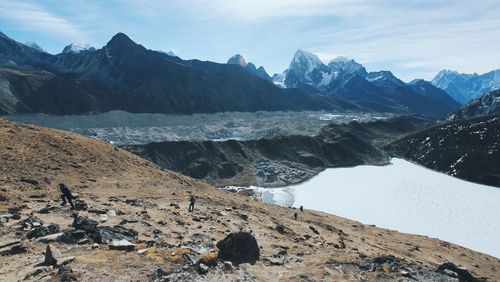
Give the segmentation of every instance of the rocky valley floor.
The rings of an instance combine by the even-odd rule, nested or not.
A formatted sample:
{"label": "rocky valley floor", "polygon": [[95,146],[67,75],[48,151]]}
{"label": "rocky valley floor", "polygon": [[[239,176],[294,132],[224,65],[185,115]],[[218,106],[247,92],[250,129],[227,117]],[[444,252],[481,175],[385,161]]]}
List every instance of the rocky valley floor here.
{"label": "rocky valley floor", "polygon": [[[65,132],[0,120],[0,281],[192,281],[196,280],[219,281],[448,281],[500,280],[500,259],[435,239],[383,229],[327,214],[308,210],[301,211],[266,204],[232,193],[222,191],[203,182],[162,169],[140,157],[101,141]],[[247,232],[254,236],[259,246],[260,258],[254,264],[244,263],[238,265],[217,258],[217,242],[234,232]],[[68,206],[61,206],[57,184],[65,182],[78,197],[78,212],[71,211]],[[189,197],[192,193],[197,199],[194,212],[188,212]],[[121,238],[134,245],[116,245]],[[298,212],[298,220],[293,219],[294,212]]]}

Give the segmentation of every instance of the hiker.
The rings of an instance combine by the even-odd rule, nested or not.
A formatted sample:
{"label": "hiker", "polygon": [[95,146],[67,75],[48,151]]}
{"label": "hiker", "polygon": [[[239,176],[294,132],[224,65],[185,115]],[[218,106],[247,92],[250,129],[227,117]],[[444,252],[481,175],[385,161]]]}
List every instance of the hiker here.
{"label": "hiker", "polygon": [[188,210],[190,212],[194,211],[194,205],[196,200],[194,196],[192,194],[190,197],[190,204]]}
{"label": "hiker", "polygon": [[300,211],[303,212],[303,206],[300,206]]}
{"label": "hiker", "polygon": [[294,214],[294,219],[297,220],[298,218],[298,214],[296,211]]}
{"label": "hiker", "polygon": [[74,210],[74,205],[72,199],[73,199],[73,195],[72,195],[70,190],[69,189],[64,183],[60,183],[59,186],[61,194],[61,198],[63,202],[62,201],[61,206],[65,206],[67,202],[69,202],[71,206],[71,209]]}

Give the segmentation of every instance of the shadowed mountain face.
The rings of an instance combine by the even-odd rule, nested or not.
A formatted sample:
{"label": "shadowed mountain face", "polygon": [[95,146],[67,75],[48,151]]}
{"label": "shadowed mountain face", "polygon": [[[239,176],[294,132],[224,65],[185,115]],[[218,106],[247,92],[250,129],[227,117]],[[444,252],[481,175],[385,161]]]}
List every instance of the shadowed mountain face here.
{"label": "shadowed mountain face", "polygon": [[434,126],[403,138],[387,146],[392,153],[407,159],[414,161],[434,170],[440,171],[469,181],[500,187],[500,172],[499,168],[500,160],[500,117],[496,115],[464,120],[460,120]]}
{"label": "shadowed mountain face", "polygon": [[462,108],[450,115],[448,119],[451,120],[458,120],[468,118],[490,115],[500,115],[500,90],[496,90],[498,91],[493,91],[472,101]]}
{"label": "shadowed mountain face", "polygon": [[[21,67],[3,79],[9,81],[25,79],[24,74],[29,72],[28,68],[44,69],[63,80],[71,81],[78,92],[88,93],[93,103],[82,105],[76,109],[55,109],[48,107],[33,108],[2,106],[10,110],[5,113],[17,113],[19,108],[25,111],[40,112],[56,114],[77,114],[82,112],[120,110],[131,112],[168,113],[184,113],[234,111],[283,110],[356,110],[358,107],[339,99],[305,93],[299,90],[281,89],[238,66],[205,62],[196,60],[186,61],[158,52],[149,50],[134,42],[124,34],[119,33],[110,40],[107,45],[95,52],[91,49],[78,52],[66,52],[54,56],[23,45],[5,36],[0,36],[0,60],[12,62],[27,69],[23,72]],[[15,92],[20,105],[27,104],[23,97],[37,95],[37,93],[27,88],[25,92],[18,90],[6,89],[0,93],[2,100],[9,100],[10,93]],[[72,101],[75,91],[64,91],[63,95],[69,99],[71,104],[80,102],[79,94]],[[54,93],[62,89],[50,88]],[[37,75],[32,72],[31,76]]]}
{"label": "shadowed mountain face", "polygon": [[220,142],[213,141],[197,142],[184,141],[151,143],[146,145],[124,146],[129,150],[154,162],[164,168],[176,171],[220,186],[231,185],[252,185],[269,186],[286,185],[304,181],[328,167],[342,167],[369,164],[381,165],[388,163],[388,157],[383,151],[379,149],[381,145],[393,140],[426,124],[425,120],[409,117],[391,119],[364,123],[352,122],[348,124],[333,124],[325,127],[315,136],[304,136],[296,135],[255,140],[241,141],[232,140]]}

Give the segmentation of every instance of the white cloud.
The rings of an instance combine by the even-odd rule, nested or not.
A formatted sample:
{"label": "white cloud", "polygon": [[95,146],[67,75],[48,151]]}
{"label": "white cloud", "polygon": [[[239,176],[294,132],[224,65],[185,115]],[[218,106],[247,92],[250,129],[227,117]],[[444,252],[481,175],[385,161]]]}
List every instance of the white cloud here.
{"label": "white cloud", "polygon": [[84,41],[87,39],[85,33],[78,27],[63,17],[56,15],[34,4],[20,2],[18,1],[12,1],[4,0],[0,2],[0,16],[5,19],[12,21],[21,28],[24,29],[41,33],[49,33],[57,35],[77,41]]}

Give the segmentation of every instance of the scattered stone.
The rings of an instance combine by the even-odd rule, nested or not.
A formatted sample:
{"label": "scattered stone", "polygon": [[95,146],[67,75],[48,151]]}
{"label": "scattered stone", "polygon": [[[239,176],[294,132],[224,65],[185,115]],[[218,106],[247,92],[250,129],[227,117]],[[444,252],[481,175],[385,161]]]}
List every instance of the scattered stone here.
{"label": "scattered stone", "polygon": [[117,250],[132,251],[135,249],[135,245],[128,241],[124,239],[120,239],[122,240],[112,240],[108,245],[109,249],[113,250]]}
{"label": "scattered stone", "polygon": [[43,242],[43,243],[47,243],[56,241],[60,241],[63,236],[65,236],[65,234],[64,232],[60,232],[58,233],[52,234],[37,238],[36,241]]}
{"label": "scattered stone", "polygon": [[74,201],[74,206],[76,211],[84,211],[88,209],[87,203],[80,199],[78,199]]}
{"label": "scattered stone", "polygon": [[59,225],[55,224],[51,223],[53,224],[38,226],[33,229],[27,234],[27,238],[30,239],[37,238],[45,236],[52,234],[59,233],[60,229]]}
{"label": "scattered stone", "polygon": [[34,186],[38,186],[39,184],[39,182],[35,180],[26,178],[21,178],[21,180],[19,181],[30,184]]}
{"label": "scattered stone", "polygon": [[90,213],[101,214],[105,214],[110,210],[106,209],[100,209],[92,208],[94,209],[89,209],[88,212]]}
{"label": "scattered stone", "polygon": [[101,214],[99,218],[99,220],[102,224],[103,223],[109,220],[109,217],[105,214]]}
{"label": "scattered stone", "polygon": [[486,279],[481,278],[477,278],[470,273],[465,267],[455,265],[453,262],[446,262],[438,266],[437,271],[448,276],[459,279],[459,281],[475,282],[486,281]]}
{"label": "scattered stone", "polygon": [[170,203],[170,205],[168,206],[174,207],[176,209],[180,209],[180,206],[176,203]]}
{"label": "scattered stone", "polygon": [[133,241],[137,239],[138,232],[132,229],[126,228],[122,226],[118,225],[116,225],[112,227],[108,226],[99,227],[97,228],[99,237],[98,243],[103,243],[115,240],[124,240]]}
{"label": "scattered stone", "polygon": [[76,243],[79,245],[82,245],[91,243],[91,240],[89,238],[85,238],[80,240]]}
{"label": "scattered stone", "polygon": [[133,206],[144,206],[144,202],[142,200],[136,199],[127,199],[126,198],[125,203],[129,204]]}
{"label": "scattered stone", "polygon": [[47,206],[39,210],[38,213],[43,214],[47,214],[56,209],[57,209],[57,206],[47,205]]}
{"label": "scattered stone", "polygon": [[209,267],[206,265],[202,263],[201,262],[198,266],[198,271],[200,274],[204,274],[208,273]]}
{"label": "scattered stone", "polygon": [[249,219],[248,215],[239,213],[240,214],[238,214],[240,218],[246,221]]}
{"label": "scattered stone", "polygon": [[277,227],[276,225],[276,230],[281,234],[285,234],[287,233],[284,226],[282,225],[278,225]]}
{"label": "scattered stone", "polygon": [[309,229],[314,233],[318,235],[320,234],[318,230],[312,226],[309,226]]}
{"label": "scattered stone", "polygon": [[223,265],[225,270],[231,270],[233,268],[233,264],[229,261],[224,261]]}
{"label": "scattered stone", "polygon": [[57,261],[62,259],[62,253],[54,246],[50,244],[46,246],[45,257],[44,263],[47,265],[57,265]]}
{"label": "scattered stone", "polygon": [[14,255],[26,252],[27,251],[27,247],[24,245],[20,243],[15,243],[17,244],[13,244],[3,247],[0,248],[0,256],[13,255]]}
{"label": "scattered stone", "polygon": [[284,265],[284,259],[283,259],[279,257],[267,257],[265,260],[269,262],[270,262],[271,265],[279,266]]}
{"label": "scattered stone", "polygon": [[145,255],[148,251],[148,249],[140,249],[142,250],[138,250],[137,253],[137,254],[141,255]]}
{"label": "scattered stone", "polygon": [[60,267],[56,275],[57,279],[57,281],[63,281],[67,282],[72,281],[78,281],[78,276],[69,266],[65,265],[64,265]]}
{"label": "scattered stone", "polygon": [[250,233],[242,232],[237,233],[232,233],[222,240],[217,243],[217,247],[219,251],[218,255],[219,259],[230,261],[235,264],[246,263],[250,263],[254,264],[259,258],[260,254],[260,250],[256,240]]}

